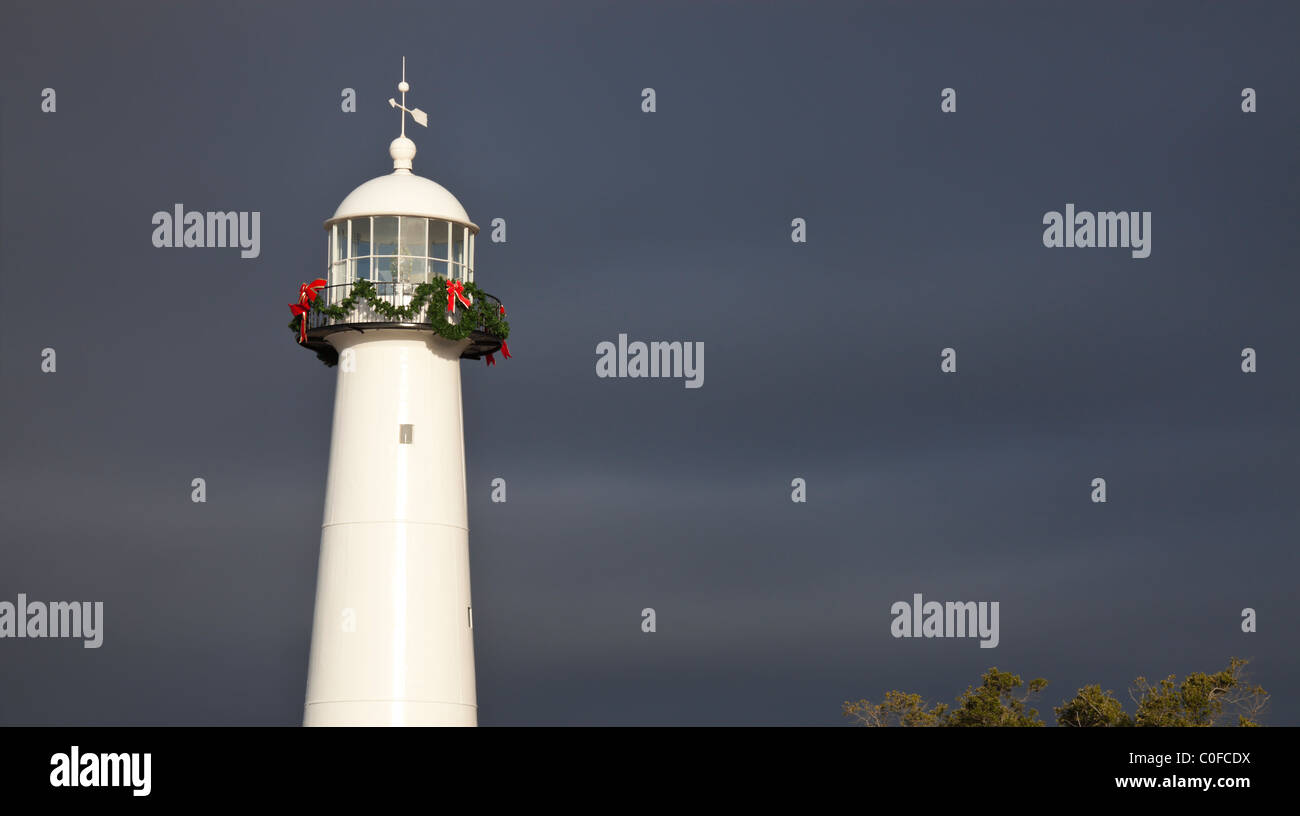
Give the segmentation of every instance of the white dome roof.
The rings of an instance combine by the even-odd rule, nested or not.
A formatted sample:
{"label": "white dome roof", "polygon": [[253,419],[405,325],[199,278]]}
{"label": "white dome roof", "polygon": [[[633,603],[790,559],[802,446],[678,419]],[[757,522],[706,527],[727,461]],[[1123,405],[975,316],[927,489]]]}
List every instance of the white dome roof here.
{"label": "white dome roof", "polygon": [[449,191],[432,180],[399,170],[391,174],[369,180],[352,191],[341,203],[330,220],[373,215],[412,215],[453,221],[474,226],[463,206]]}

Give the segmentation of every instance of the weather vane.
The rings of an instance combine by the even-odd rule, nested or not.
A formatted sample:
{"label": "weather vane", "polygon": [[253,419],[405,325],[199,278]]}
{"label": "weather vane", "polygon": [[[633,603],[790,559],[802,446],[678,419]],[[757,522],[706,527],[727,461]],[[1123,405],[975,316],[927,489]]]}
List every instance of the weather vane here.
{"label": "weather vane", "polygon": [[409,109],[405,107],[405,94],[410,88],[405,76],[405,57],[402,57],[402,80],[398,85],[398,89],[402,96],[402,100],[400,104],[392,98],[388,100],[391,107],[398,108],[404,112],[401,118],[401,137],[405,137],[405,114],[409,113],[417,124],[427,127],[427,114],[418,108]]}

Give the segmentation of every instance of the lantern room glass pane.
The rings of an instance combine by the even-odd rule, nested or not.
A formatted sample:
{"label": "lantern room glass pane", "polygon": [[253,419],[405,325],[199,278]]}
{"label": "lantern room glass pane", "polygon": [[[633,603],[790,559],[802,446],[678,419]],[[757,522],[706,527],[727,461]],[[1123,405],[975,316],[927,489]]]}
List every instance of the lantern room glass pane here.
{"label": "lantern room glass pane", "polygon": [[347,268],[347,221],[334,224],[331,230],[331,254],[331,262],[327,278],[330,286],[348,281]]}
{"label": "lantern room glass pane", "polygon": [[432,258],[430,271],[433,276],[448,278],[448,271],[446,261],[448,257],[451,223],[434,220],[429,220],[429,241],[428,256]]}
{"label": "lantern room glass pane", "polygon": [[332,259],[335,263],[347,259],[347,230],[348,226],[346,221],[334,224],[333,228],[334,238]]}
{"label": "lantern room glass pane", "polygon": [[[378,283],[392,282],[395,277],[395,263],[398,245],[398,229],[399,219],[395,216],[374,216],[373,221],[373,234],[372,238],[374,259],[373,268],[373,280]],[[378,294],[391,294],[390,287],[379,287]]]}
{"label": "lantern room glass pane", "polygon": [[398,280],[405,283],[419,284],[427,282],[427,262],[425,258],[416,258],[400,257],[398,261]]}
{"label": "lantern room glass pane", "polygon": [[400,225],[400,248],[399,255],[423,258],[426,254],[426,229],[427,219],[415,217],[402,217]]}
{"label": "lantern room glass pane", "polygon": [[467,228],[460,225],[455,225],[454,228],[452,251],[452,255],[451,259],[455,265],[453,272],[460,280],[466,280],[465,266],[466,261],[465,250],[465,236],[467,232]]}
{"label": "lantern room glass pane", "polygon": [[369,217],[352,219],[350,238],[350,257],[355,259],[355,273],[357,279],[370,279],[370,264],[368,256],[371,252],[371,221]]}
{"label": "lantern room glass pane", "polygon": [[448,256],[447,252],[450,234],[450,223],[432,220],[429,223],[429,257],[445,260]]}
{"label": "lantern room glass pane", "polygon": [[[395,265],[396,257],[374,257],[374,275],[373,280],[382,283],[388,283],[394,280]],[[378,291],[380,295],[390,293],[388,288],[384,287],[380,287]]]}
{"label": "lantern room glass pane", "polygon": [[375,216],[373,220],[373,233],[374,255],[397,255],[398,221],[397,216]]}

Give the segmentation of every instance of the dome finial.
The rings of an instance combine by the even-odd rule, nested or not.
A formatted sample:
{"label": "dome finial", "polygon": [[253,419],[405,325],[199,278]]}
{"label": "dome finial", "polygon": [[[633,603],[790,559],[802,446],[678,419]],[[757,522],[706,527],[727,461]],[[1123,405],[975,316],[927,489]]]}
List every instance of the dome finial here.
{"label": "dome finial", "polygon": [[401,131],[399,137],[390,144],[390,155],[393,159],[395,172],[410,172],[412,165],[412,160],[416,152],[415,144],[405,136],[405,120],[408,112],[414,121],[423,127],[427,127],[427,114],[418,108],[409,109],[405,107],[405,96],[410,87],[406,80],[405,57],[402,57],[402,79],[397,86],[402,98],[400,105],[394,98],[389,98],[390,106],[401,110]]}

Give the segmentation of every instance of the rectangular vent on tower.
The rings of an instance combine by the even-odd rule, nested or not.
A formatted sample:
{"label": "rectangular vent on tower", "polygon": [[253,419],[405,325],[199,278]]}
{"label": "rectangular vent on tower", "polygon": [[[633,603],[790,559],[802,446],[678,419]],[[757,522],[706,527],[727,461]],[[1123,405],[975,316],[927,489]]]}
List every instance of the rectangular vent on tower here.
{"label": "rectangular vent on tower", "polygon": [[401,424],[399,427],[399,444],[412,444],[413,428],[413,424]]}

